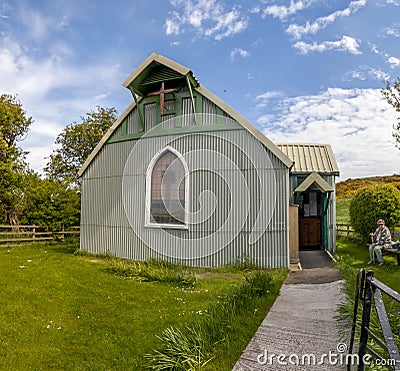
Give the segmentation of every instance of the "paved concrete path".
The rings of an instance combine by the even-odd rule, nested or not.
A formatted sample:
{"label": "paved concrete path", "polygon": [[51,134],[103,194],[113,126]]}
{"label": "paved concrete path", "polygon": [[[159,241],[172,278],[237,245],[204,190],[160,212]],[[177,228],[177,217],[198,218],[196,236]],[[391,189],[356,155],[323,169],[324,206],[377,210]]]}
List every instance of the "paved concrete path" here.
{"label": "paved concrete path", "polygon": [[[309,269],[290,273],[281,289],[280,294],[257,331],[233,369],[235,371],[274,370],[342,370],[346,367],[341,365],[339,348],[342,346],[335,317],[338,305],[345,298],[341,290],[343,282],[340,278],[340,272],[332,268],[319,268],[317,269]],[[331,352],[331,361],[328,360],[329,352]],[[279,360],[277,355],[284,355]]]}

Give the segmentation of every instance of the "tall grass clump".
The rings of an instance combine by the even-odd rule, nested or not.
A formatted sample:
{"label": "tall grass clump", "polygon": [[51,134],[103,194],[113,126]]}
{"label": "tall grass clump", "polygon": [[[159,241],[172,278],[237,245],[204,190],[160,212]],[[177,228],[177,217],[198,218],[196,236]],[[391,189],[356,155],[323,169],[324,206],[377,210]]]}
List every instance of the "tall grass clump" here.
{"label": "tall grass clump", "polygon": [[237,271],[238,270],[245,271],[256,270],[258,267],[255,261],[250,257],[246,255],[247,256],[238,257],[233,261],[229,264],[227,266],[228,270],[230,268]]}
{"label": "tall grass clump", "polygon": [[244,314],[253,315],[257,308],[258,300],[276,289],[273,278],[269,272],[265,271],[246,272],[244,281],[240,284],[232,286],[230,290],[214,305],[210,306],[203,314],[200,321],[196,322],[193,326],[181,329],[171,328],[165,329],[159,337],[160,343],[159,349],[154,350],[154,354],[147,354],[146,357],[149,361],[148,368],[154,370],[202,370],[213,358],[217,345],[222,342],[233,342],[237,331],[236,326],[241,323],[240,316],[244,316]]}
{"label": "tall grass clump", "polygon": [[163,370],[189,370],[191,371],[200,370],[213,359],[208,357],[204,354],[204,341],[200,329],[195,327],[187,327],[183,330],[170,327],[164,330],[163,330],[161,335],[156,337],[162,342],[162,348],[159,350],[154,350],[154,355],[147,355],[146,357],[150,359],[149,368],[156,371]]}
{"label": "tall grass clump", "polygon": [[[339,315],[338,313],[337,319],[340,325],[340,329],[341,335],[344,341],[349,341],[350,334],[348,330],[351,328],[353,319],[355,301],[356,289],[356,280],[358,269],[348,264],[344,258],[340,256],[336,256],[336,265],[341,271],[341,273],[344,279],[343,289],[344,297],[343,301],[339,305],[338,309]],[[360,315],[361,311],[361,305],[359,305],[358,310]]]}
{"label": "tall grass clump", "polygon": [[160,282],[178,284],[185,286],[192,286],[196,283],[196,278],[193,271],[186,267],[168,262],[163,260],[151,259],[147,261],[135,261],[119,259],[110,259],[106,271],[113,274],[120,275],[140,281],[149,282]]}

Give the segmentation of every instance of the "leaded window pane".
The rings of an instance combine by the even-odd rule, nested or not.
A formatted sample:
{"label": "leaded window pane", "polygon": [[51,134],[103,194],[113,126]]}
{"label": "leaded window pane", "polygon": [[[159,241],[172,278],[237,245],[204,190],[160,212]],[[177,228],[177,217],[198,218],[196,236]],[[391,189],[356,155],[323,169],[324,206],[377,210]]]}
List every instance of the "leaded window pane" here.
{"label": "leaded window pane", "polygon": [[170,151],[166,151],[157,161],[153,168],[151,179],[151,200],[150,211],[152,223],[169,224],[185,224],[184,216],[185,212],[184,208],[185,202],[185,169],[180,159],[175,154]]}

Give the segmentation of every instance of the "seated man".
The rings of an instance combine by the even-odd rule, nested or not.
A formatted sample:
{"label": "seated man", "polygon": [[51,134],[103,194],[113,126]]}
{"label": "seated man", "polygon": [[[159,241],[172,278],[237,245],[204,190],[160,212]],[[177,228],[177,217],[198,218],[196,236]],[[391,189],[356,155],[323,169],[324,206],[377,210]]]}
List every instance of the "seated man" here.
{"label": "seated man", "polygon": [[367,265],[373,264],[373,253],[375,252],[378,261],[380,266],[384,265],[384,260],[382,256],[382,249],[391,248],[391,234],[389,228],[385,224],[384,220],[380,219],[377,221],[378,227],[374,233],[370,233],[370,236],[373,237],[373,243],[370,245],[369,250],[370,256],[370,260]]}

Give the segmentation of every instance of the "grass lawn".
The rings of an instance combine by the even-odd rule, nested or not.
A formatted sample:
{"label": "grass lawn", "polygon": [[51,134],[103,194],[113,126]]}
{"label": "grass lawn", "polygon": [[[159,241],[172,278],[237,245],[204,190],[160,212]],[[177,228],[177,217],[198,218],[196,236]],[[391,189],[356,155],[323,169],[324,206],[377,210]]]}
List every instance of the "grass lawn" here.
{"label": "grass lawn", "polygon": [[[86,370],[143,370],[146,364],[145,354],[152,353],[157,346],[157,337],[164,329],[171,326],[182,328],[200,320],[209,306],[217,303],[228,289],[244,281],[243,271],[238,269],[198,270],[198,278],[194,287],[184,288],[174,284],[150,282],[141,282],[108,273],[105,269],[108,263],[104,260],[88,256],[73,255],[78,244],[38,244],[22,247],[0,248],[1,293],[0,298],[1,313],[0,322],[0,362],[2,369],[21,370],[47,370],[51,369]],[[206,368],[212,370],[230,370],[252,336],[276,297],[277,290],[257,301],[251,313],[245,313],[235,321],[235,341],[221,343],[216,347],[215,358]],[[278,290],[286,275],[287,271],[277,270],[272,272]]]}
{"label": "grass lawn", "polygon": [[[339,238],[337,242],[337,250],[336,255],[343,264],[339,264],[353,269],[353,272],[350,268],[351,276],[345,278],[354,280],[354,289],[355,287],[356,277],[355,275],[360,268],[364,268],[366,271],[370,270],[374,270],[374,276],[379,280],[383,282],[397,291],[400,292],[400,282],[399,278],[400,272],[400,268],[397,264],[396,256],[390,255],[385,255],[384,257],[386,264],[381,267],[377,264],[368,266],[367,263],[370,260],[368,248],[366,244],[356,240],[349,240],[347,243],[343,238]],[[342,269],[342,273],[346,274],[346,269]]]}
{"label": "grass lawn", "polygon": [[336,222],[339,223],[349,224],[350,222],[349,208],[350,206],[351,198],[344,198],[340,199],[336,199]]}

